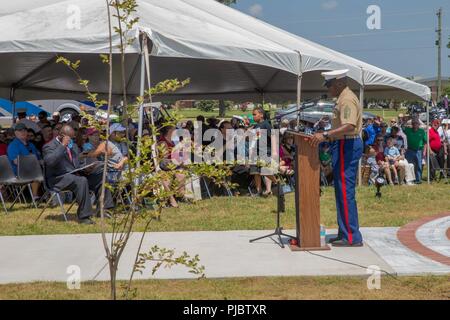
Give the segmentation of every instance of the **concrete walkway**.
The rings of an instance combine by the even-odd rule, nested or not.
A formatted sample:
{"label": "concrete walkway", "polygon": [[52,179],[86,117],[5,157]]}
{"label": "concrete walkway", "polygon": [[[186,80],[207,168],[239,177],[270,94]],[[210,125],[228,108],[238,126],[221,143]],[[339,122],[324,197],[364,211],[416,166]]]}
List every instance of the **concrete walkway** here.
{"label": "concrete walkway", "polygon": [[[399,228],[363,228],[362,232],[365,240],[365,246],[360,248],[334,248],[330,251],[310,252],[293,252],[288,248],[282,249],[269,238],[255,243],[249,243],[250,239],[269,233],[271,231],[189,232],[149,233],[144,242],[144,249],[156,244],[161,247],[176,249],[177,255],[185,251],[192,256],[199,254],[202,264],[206,269],[206,277],[212,278],[263,276],[322,276],[326,275],[355,276],[367,276],[366,267],[375,265],[387,272],[400,275],[421,274],[450,274],[450,266],[432,260],[409,249],[398,240],[396,234]],[[75,265],[80,267],[82,281],[108,279],[108,271],[100,234],[85,234],[81,235],[60,235],[0,237],[0,283],[8,283],[42,281],[67,281],[68,275],[67,271],[69,266]],[[151,278],[170,279],[196,278],[183,267],[177,266],[171,269],[162,269],[153,276],[149,265],[142,275],[136,274],[136,279],[147,279]],[[118,279],[127,279],[131,270],[140,234],[134,234],[122,258],[118,273]],[[329,230],[327,234],[335,234],[337,230]]]}

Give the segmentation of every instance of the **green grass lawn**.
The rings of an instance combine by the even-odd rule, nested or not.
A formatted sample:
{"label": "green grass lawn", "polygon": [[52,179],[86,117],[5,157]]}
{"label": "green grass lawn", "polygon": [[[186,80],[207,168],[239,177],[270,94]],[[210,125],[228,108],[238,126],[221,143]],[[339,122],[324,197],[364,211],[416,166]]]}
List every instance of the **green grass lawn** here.
{"label": "green grass lawn", "polygon": [[391,119],[393,118],[397,118],[399,114],[403,114],[406,115],[406,110],[400,110],[398,111],[386,109],[366,109],[363,111],[371,113],[375,115],[383,117],[385,122],[389,124]]}
{"label": "green grass lawn", "polygon": [[[205,200],[192,204],[182,204],[179,209],[164,209],[161,221],[154,221],[149,231],[213,231],[236,230],[268,230],[274,227],[275,220],[276,198],[252,198],[248,196],[232,197],[216,197],[211,200]],[[357,190],[357,196],[359,208],[359,219],[362,227],[379,227],[390,226],[399,227],[423,217],[450,211],[450,186],[442,183],[430,185],[384,187],[382,199],[375,198],[375,189],[371,187],[362,187]],[[76,222],[75,209],[72,209],[69,222],[64,222],[57,208],[50,208],[38,222],[34,222],[40,211],[35,209],[27,209],[19,206],[8,215],[0,214],[0,235],[64,234],[89,233],[97,233],[101,231],[100,224],[91,226],[81,225]],[[325,188],[321,201],[321,221],[327,228],[337,228],[334,192],[334,188]],[[283,225],[288,229],[295,229],[294,194],[288,194],[286,203],[287,211],[282,218]],[[138,223],[134,231],[139,231],[143,229],[143,225]]]}
{"label": "green grass lawn", "polygon": [[[432,299],[450,299],[450,276],[428,276],[424,277],[402,277],[398,278],[382,277],[380,290],[367,290],[367,278],[363,277],[274,277],[188,280],[156,280],[134,281],[133,285],[137,290],[137,299],[200,300],[208,299],[219,300],[239,300],[243,299],[266,300],[334,299],[367,300],[388,299],[392,300],[405,299],[412,300],[419,299],[423,300]],[[0,299],[77,299],[92,300],[109,298],[109,282],[92,282],[82,283],[80,290],[68,290],[65,283],[41,283],[0,285]]]}
{"label": "green grass lawn", "polygon": [[[367,290],[366,277],[259,277],[223,279],[177,280],[155,280],[133,281],[133,288],[137,289],[136,299],[274,299],[450,299],[450,276],[402,277],[396,278],[382,277],[381,290]],[[162,221],[154,222],[150,231],[170,231],[274,229],[275,220],[276,198],[272,197],[267,199],[242,196],[231,198],[217,198],[201,201],[194,204],[184,204],[178,209],[169,209],[163,212]],[[359,205],[361,226],[400,226],[423,217],[449,211],[450,207],[450,186],[443,184],[408,187],[384,187],[382,200],[376,199],[374,188],[364,187],[358,189],[357,194]],[[8,215],[0,215],[0,235],[59,234],[91,233],[100,232],[100,225],[88,226],[78,224],[72,213],[70,223],[63,222],[56,208],[51,209],[37,224],[33,223],[40,211],[26,209],[20,206]],[[68,290],[65,283],[47,282],[0,285],[0,299],[84,299],[88,300],[109,298],[109,282],[90,282],[82,283],[81,290]],[[328,227],[336,228],[335,205],[333,188],[326,188],[321,200],[321,221]],[[287,195],[287,212],[283,217],[283,225],[287,228],[294,228],[295,223],[293,195]],[[143,226],[139,223],[134,230],[142,230]]]}

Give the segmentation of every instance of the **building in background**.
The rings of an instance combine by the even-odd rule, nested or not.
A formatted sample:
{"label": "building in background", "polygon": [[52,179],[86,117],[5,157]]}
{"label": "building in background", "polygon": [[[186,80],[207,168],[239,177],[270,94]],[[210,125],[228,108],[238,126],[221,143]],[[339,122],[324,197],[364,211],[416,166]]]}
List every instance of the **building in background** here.
{"label": "building in background", "polygon": [[[432,92],[432,97],[433,101],[438,101],[437,93],[438,89],[438,81],[437,77],[431,78],[424,78],[422,79],[416,76],[413,80],[423,85],[429,86]],[[444,92],[445,88],[446,88],[450,87],[450,77],[442,77],[442,89]]]}

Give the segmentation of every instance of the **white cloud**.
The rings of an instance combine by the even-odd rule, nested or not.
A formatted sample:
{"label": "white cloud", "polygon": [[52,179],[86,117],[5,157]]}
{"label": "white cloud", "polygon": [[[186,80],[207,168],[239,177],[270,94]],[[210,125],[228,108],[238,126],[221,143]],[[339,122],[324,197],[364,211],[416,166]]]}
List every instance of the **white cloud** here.
{"label": "white cloud", "polygon": [[338,2],[335,0],[328,0],[330,1],[326,1],[321,4],[322,9],[327,10],[333,10],[338,7]]}
{"label": "white cloud", "polygon": [[249,12],[252,16],[257,17],[261,17],[263,14],[263,9],[262,5],[258,4],[254,4],[249,8]]}

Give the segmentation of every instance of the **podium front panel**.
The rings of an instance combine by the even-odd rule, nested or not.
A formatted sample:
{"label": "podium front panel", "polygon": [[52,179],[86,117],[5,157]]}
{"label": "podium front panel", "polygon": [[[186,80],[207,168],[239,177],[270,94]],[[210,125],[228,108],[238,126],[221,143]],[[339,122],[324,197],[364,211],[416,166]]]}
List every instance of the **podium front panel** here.
{"label": "podium front panel", "polygon": [[296,185],[296,196],[297,232],[300,247],[304,249],[315,249],[320,248],[320,167],[319,152],[317,147],[312,147],[309,142],[310,137],[300,133],[294,133],[294,138],[296,146],[296,172],[295,172],[297,184]]}

